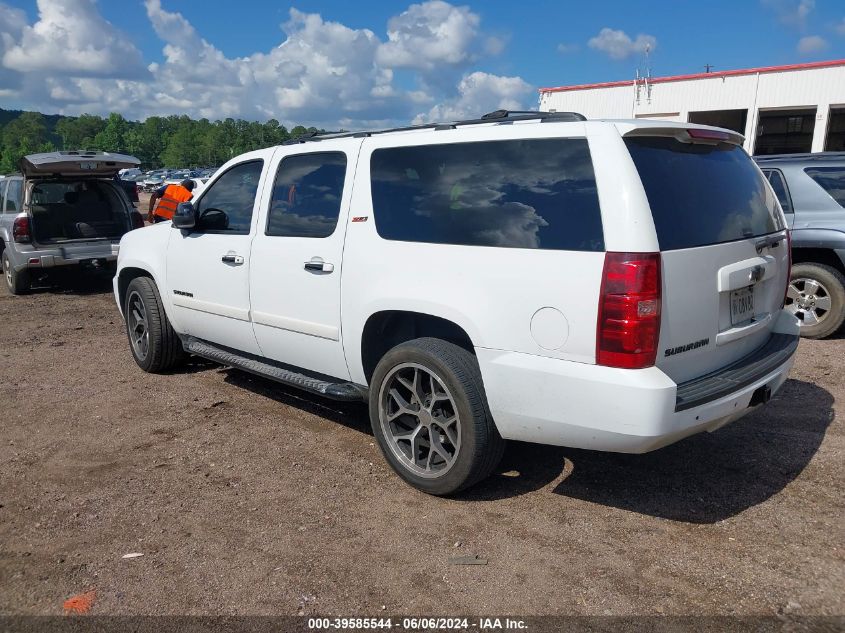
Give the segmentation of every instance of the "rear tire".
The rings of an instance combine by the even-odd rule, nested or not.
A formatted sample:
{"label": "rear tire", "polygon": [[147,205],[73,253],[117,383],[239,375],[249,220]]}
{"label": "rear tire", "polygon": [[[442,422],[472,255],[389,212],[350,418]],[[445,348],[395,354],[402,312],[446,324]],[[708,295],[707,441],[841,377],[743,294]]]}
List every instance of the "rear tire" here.
{"label": "rear tire", "polygon": [[435,495],[447,495],[469,487],[489,476],[500,461],[505,445],[495,426],[488,407],[477,359],[472,353],[452,343],[434,338],[420,338],[398,345],[385,354],[376,367],[370,385],[370,415],[373,432],[388,463],[404,480],[421,491]]}
{"label": "rear tire", "polygon": [[16,271],[13,267],[10,258],[4,248],[2,255],[2,267],[5,281],[10,292],[15,295],[24,294],[30,290],[31,284],[29,273],[26,269]]}
{"label": "rear tire", "polygon": [[833,267],[823,264],[804,262],[793,265],[785,308],[797,316],[800,322],[800,335],[805,338],[820,339],[833,335],[842,325],[845,320],[845,276]]}
{"label": "rear tire", "polygon": [[186,356],[181,341],[173,329],[167,317],[154,281],[148,277],[137,277],[130,282],[126,291],[124,307],[126,328],[133,357],[140,368],[149,373],[158,373],[170,369],[183,361]]}

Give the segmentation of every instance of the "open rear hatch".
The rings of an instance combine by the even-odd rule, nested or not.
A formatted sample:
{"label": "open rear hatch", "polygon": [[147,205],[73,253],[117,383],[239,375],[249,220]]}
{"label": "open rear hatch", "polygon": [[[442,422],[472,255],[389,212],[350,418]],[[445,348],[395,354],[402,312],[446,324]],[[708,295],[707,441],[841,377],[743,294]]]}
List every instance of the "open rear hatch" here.
{"label": "open rear hatch", "polygon": [[783,304],[789,269],[789,247],[782,212],[769,186],[749,156],[739,146],[742,136],[714,129],[639,128],[625,135],[626,144],[638,170],[651,208],[662,257],[662,318],[656,365],[679,384],[718,370],[749,356],[768,342]]}
{"label": "open rear hatch", "polygon": [[22,173],[28,178],[51,177],[113,177],[122,169],[136,167],[140,164],[140,160],[132,156],[99,151],[57,151],[24,156],[19,163],[19,167]]}

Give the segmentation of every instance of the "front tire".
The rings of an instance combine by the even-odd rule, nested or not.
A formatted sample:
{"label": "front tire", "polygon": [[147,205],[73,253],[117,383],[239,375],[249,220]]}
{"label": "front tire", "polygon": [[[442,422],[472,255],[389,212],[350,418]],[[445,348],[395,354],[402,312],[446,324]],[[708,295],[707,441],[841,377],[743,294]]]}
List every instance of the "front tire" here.
{"label": "front tire", "polygon": [[13,267],[8,254],[4,248],[2,255],[2,267],[5,281],[10,292],[15,295],[23,294],[29,291],[31,287],[31,283],[28,271],[24,269],[17,271]]}
{"label": "front tire", "polygon": [[835,268],[822,264],[805,262],[793,265],[785,304],[785,308],[795,315],[800,320],[800,335],[805,338],[816,339],[826,338],[837,331],[845,320],[845,276]]}
{"label": "front tire", "polygon": [[372,376],[370,394],[370,415],[373,432],[388,463],[408,483],[424,492],[435,495],[447,495],[469,487],[490,475],[502,457],[505,443],[499,434],[490,414],[476,357],[468,351],[454,344],[436,338],[420,338],[399,345],[390,350],[379,362]]}
{"label": "front tire", "polygon": [[180,340],[168,320],[156,286],[150,277],[137,277],[130,282],[126,290],[124,311],[127,333],[133,358],[140,368],[149,373],[159,373],[172,368],[184,359],[185,353]]}

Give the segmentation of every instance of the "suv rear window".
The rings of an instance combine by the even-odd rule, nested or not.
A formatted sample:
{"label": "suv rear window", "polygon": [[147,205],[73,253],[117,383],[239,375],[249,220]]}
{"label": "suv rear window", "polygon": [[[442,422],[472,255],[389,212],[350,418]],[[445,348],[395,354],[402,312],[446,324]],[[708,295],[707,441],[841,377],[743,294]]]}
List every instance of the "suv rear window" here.
{"label": "suv rear window", "polygon": [[583,139],[523,139],[389,148],[374,150],[371,161],[372,195],[376,228],[381,237],[391,240],[477,246],[590,251],[604,251],[602,226],[595,179],[587,142]]}
{"label": "suv rear window", "polygon": [[826,191],[840,206],[845,207],[845,167],[816,167],[804,169],[805,173]]}
{"label": "suv rear window", "polygon": [[745,239],[778,231],[784,228],[777,204],[750,157],[738,146],[725,143],[715,145],[684,143],[670,137],[633,137],[624,140],[637,168],[649,201],[661,250],[673,250]]}

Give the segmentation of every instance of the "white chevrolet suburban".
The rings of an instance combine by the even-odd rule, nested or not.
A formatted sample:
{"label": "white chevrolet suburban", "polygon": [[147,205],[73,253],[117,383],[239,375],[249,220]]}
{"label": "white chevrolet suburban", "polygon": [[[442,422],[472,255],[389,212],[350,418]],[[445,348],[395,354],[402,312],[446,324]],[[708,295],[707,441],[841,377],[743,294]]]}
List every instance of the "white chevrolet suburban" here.
{"label": "white chevrolet suburban", "polygon": [[518,113],[498,111],[476,120],[383,131],[316,136],[239,156],[220,168],[196,200],[181,205],[172,221],[125,234],[121,242],[114,293],[125,320],[133,358],[145,372],[165,371],[190,353],[331,398],[368,401],[373,432],[388,462],[405,481],[430,494],[449,494],[478,482],[493,471],[508,439],[618,452],[648,452],[700,431],[713,431],[767,402],[787,378],[798,343],[798,321],[783,308],[790,267],[789,235],[776,197],[734,132],[702,126],[651,121],[588,121],[574,113]]}

